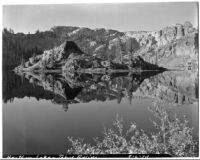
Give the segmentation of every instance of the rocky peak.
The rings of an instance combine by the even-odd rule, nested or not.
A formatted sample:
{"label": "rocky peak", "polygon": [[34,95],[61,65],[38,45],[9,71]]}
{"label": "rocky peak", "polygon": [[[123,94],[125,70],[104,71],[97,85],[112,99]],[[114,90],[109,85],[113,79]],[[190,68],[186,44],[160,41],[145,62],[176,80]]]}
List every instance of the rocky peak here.
{"label": "rocky peak", "polygon": [[163,28],[162,30],[158,31],[158,36],[160,40],[160,45],[165,45],[173,40],[179,39],[184,36],[195,31],[195,30],[190,22],[185,22],[182,26],[182,24],[171,25]]}

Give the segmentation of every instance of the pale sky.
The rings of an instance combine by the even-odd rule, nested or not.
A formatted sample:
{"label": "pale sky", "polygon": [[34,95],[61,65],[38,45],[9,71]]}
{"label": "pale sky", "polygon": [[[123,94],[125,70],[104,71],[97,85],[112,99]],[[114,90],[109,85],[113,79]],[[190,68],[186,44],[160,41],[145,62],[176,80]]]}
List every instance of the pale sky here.
{"label": "pale sky", "polygon": [[29,32],[34,33],[38,28],[40,31],[49,30],[51,27],[60,25],[69,26],[88,27],[93,29],[96,28],[100,28],[115,29],[121,31],[137,31],[144,30],[148,31],[157,30],[167,25],[179,23],[183,23],[186,21],[190,21],[196,28],[198,24],[198,7],[197,2],[166,2],[164,3],[140,3],[118,4],[70,4],[48,5],[3,5],[3,27],[10,28],[14,29],[15,33],[20,32],[28,33]]}

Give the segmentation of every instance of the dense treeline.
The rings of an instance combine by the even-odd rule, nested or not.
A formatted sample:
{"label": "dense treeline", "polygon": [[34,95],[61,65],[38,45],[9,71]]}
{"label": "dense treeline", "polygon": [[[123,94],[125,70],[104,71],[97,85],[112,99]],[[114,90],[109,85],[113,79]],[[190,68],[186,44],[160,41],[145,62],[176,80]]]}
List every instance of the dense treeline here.
{"label": "dense treeline", "polygon": [[11,69],[13,68],[21,63],[21,59],[23,58],[26,60],[32,56],[33,54],[37,55],[38,54],[42,54],[42,52],[46,49],[50,49],[55,46],[59,44],[60,44],[56,34],[52,31],[39,32],[41,31],[37,30],[35,34],[14,33],[13,29],[7,30],[6,27],[3,31],[3,69],[7,68]]}

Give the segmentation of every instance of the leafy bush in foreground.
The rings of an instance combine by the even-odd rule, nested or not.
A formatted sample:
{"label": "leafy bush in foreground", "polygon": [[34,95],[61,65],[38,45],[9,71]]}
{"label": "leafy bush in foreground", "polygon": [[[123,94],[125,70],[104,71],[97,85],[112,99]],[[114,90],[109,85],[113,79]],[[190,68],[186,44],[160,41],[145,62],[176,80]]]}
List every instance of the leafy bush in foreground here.
{"label": "leafy bush in foreground", "polygon": [[116,120],[113,124],[115,129],[104,129],[104,134],[103,139],[99,140],[98,138],[94,139],[96,145],[87,144],[89,143],[84,143],[83,139],[75,139],[70,137],[68,138],[72,145],[71,149],[68,150],[68,154],[129,154],[168,154],[175,157],[191,157],[198,156],[198,139],[195,140],[192,136],[192,128],[188,127],[188,122],[186,118],[181,122],[179,118],[175,115],[172,120],[167,112],[163,103],[158,102],[153,105],[148,109],[153,112],[157,121],[153,121],[154,126],[157,128],[157,132],[148,134],[143,130],[138,129],[135,123],[132,123],[127,131],[124,130],[123,125],[123,120],[117,114]]}

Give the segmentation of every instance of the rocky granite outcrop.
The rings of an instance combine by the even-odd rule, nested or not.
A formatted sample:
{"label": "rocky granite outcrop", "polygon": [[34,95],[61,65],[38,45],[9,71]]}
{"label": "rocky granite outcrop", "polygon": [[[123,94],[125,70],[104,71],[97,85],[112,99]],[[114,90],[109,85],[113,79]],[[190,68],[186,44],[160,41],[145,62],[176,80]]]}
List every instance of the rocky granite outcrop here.
{"label": "rocky granite outcrop", "polygon": [[164,70],[164,68],[162,68],[144,61],[140,56],[130,58],[128,64],[124,63],[120,63],[110,59],[104,59],[104,58],[82,52],[76,44],[72,41],[66,41],[68,42],[64,42],[61,46],[46,51],[41,55],[35,56],[28,59],[30,60],[26,62],[15,68],[16,73],[17,72],[34,72],[47,73],[58,72],[65,73],[69,75],[73,76],[75,72],[94,73],[117,72],[131,71],[152,70]]}
{"label": "rocky granite outcrop", "polygon": [[174,69],[187,69],[190,64],[192,64],[192,68],[197,69],[198,67],[198,30],[194,29],[191,23],[187,22],[186,21],[183,25],[181,24],[177,24],[168,26],[158,31],[153,32],[131,33],[127,33],[128,36],[135,37],[140,44],[140,48],[141,49],[137,50],[137,54],[144,58],[144,60],[167,68]]}

